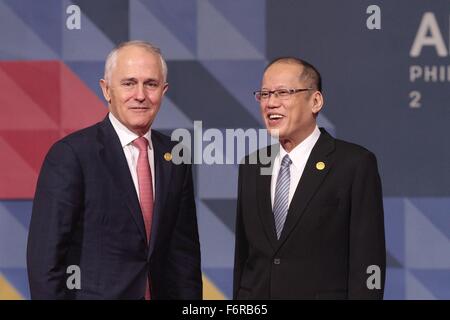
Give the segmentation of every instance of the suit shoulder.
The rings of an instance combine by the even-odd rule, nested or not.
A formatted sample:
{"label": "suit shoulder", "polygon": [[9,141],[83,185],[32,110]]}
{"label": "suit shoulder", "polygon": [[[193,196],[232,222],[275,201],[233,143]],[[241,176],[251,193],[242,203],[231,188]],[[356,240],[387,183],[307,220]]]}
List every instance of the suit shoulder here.
{"label": "suit shoulder", "polygon": [[91,142],[93,141],[89,139],[91,139],[97,135],[98,129],[101,123],[102,122],[100,122],[93,125],[76,131],[72,133],[71,133],[60,140],[57,142],[67,143],[72,145],[81,142],[85,142],[86,140],[90,140]]}
{"label": "suit shoulder", "polygon": [[338,139],[335,140],[336,145],[336,149],[337,151],[346,153],[348,157],[349,156],[362,157],[369,155],[369,154],[374,155],[372,151],[368,150],[366,147],[350,142]]}
{"label": "suit shoulder", "polygon": [[49,153],[58,151],[61,152],[71,149],[73,152],[81,148],[85,148],[93,145],[93,140],[94,142],[98,131],[99,125],[100,127],[101,122],[100,122],[93,125],[76,131],[62,138],[54,143],[49,149]]}
{"label": "suit shoulder", "polygon": [[338,157],[345,159],[346,163],[352,164],[356,166],[360,165],[362,163],[368,163],[366,162],[375,163],[376,166],[377,160],[375,154],[367,148],[357,144],[338,139],[336,139],[335,142],[336,150]]}

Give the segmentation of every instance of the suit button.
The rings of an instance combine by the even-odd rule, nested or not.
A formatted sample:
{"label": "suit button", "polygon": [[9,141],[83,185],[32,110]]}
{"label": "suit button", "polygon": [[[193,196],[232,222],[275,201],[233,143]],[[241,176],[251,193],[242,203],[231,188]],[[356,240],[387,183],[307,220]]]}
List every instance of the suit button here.
{"label": "suit button", "polygon": [[273,262],[275,265],[279,265],[281,262],[282,261],[278,258],[275,258],[273,261]]}

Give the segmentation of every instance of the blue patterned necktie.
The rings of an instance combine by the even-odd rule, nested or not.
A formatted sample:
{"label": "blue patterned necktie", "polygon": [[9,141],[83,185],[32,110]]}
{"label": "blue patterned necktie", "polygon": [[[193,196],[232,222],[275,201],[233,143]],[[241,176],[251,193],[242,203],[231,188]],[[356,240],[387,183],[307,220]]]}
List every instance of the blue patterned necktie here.
{"label": "blue patterned necktie", "polygon": [[290,182],[290,166],[292,162],[287,153],[282,160],[281,165],[276,184],[273,210],[277,235],[277,239],[279,239],[285,222],[288,210]]}

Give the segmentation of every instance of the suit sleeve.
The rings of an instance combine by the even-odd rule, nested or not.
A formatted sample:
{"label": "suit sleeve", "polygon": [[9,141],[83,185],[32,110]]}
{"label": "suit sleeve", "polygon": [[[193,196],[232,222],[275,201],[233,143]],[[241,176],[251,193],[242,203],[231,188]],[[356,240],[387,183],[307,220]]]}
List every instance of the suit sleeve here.
{"label": "suit sleeve", "polygon": [[351,201],[349,257],[349,273],[348,286],[349,290],[348,294],[349,299],[382,299],[384,291],[386,264],[386,257],[382,189],[375,156],[368,152],[363,157],[357,167],[352,186]]}
{"label": "suit sleeve", "polygon": [[193,186],[192,171],[191,165],[186,165],[185,173],[182,190],[182,195],[180,201],[180,207],[174,233],[172,237],[169,249],[168,269],[166,270],[171,288],[167,288],[171,299],[202,299],[201,253],[200,248]]}
{"label": "suit sleeve", "polygon": [[71,147],[63,142],[58,142],[50,150],[45,159],[39,176],[34,199],[27,246],[27,262],[31,299],[66,299],[66,270],[65,259],[70,242],[71,235],[82,207],[82,188],[83,184],[82,171],[76,156]]}
{"label": "suit sleeve", "polygon": [[233,299],[237,299],[243,269],[248,256],[248,241],[246,237],[245,232],[243,221],[242,212],[242,205],[241,203],[243,198],[242,191],[243,172],[244,164],[239,165],[237,207],[236,213],[235,236],[235,256],[234,263],[233,286]]}

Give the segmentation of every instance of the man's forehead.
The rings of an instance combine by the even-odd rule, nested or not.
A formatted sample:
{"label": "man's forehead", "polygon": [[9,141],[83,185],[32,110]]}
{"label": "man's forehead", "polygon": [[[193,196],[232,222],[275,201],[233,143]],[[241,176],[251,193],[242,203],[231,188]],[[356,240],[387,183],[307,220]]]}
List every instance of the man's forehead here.
{"label": "man's forehead", "polygon": [[264,75],[273,73],[274,72],[292,73],[299,74],[302,72],[304,67],[301,65],[296,63],[281,61],[280,61],[273,64],[267,68],[267,69],[264,73]]}
{"label": "man's forehead", "polygon": [[[154,53],[142,48],[135,47],[130,50],[126,50],[129,48],[122,48],[123,51],[119,51],[113,68],[112,73],[116,75],[125,76],[125,74],[129,77],[136,73],[140,73],[145,70],[152,70],[152,73],[161,73],[162,77],[162,68],[159,57]],[[153,78],[157,75],[152,75]]]}
{"label": "man's forehead", "polygon": [[301,80],[300,78],[302,71],[303,66],[285,63],[279,63],[278,66],[273,65],[268,68],[265,72],[263,76],[262,82],[263,86],[266,84],[270,85],[281,86],[284,84],[293,84],[294,82],[297,84],[301,84]]}
{"label": "man's forehead", "polygon": [[117,54],[116,63],[129,63],[136,60],[144,60],[153,62],[157,62],[158,61],[158,57],[156,54],[142,48],[136,47],[132,48],[122,48]]}

